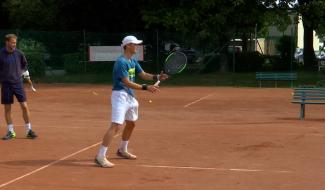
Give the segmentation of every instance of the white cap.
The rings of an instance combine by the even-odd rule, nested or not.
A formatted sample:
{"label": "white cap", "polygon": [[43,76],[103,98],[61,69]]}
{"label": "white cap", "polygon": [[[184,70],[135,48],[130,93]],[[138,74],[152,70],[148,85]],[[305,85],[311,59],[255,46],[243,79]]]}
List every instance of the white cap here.
{"label": "white cap", "polygon": [[134,36],[126,36],[122,41],[122,42],[121,46],[124,47],[126,45],[131,43],[136,44],[140,44],[144,41],[140,40],[139,40]]}

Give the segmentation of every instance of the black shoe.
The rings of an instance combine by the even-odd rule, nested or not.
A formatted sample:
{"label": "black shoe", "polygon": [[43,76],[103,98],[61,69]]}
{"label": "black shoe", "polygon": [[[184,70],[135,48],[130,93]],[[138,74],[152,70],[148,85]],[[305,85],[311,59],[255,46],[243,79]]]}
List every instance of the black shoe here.
{"label": "black shoe", "polygon": [[29,130],[26,137],[30,139],[34,139],[38,137],[37,136],[35,132],[31,130]]}
{"label": "black shoe", "polygon": [[8,131],[6,135],[1,139],[5,140],[9,140],[15,138],[16,138],[16,136],[15,132]]}

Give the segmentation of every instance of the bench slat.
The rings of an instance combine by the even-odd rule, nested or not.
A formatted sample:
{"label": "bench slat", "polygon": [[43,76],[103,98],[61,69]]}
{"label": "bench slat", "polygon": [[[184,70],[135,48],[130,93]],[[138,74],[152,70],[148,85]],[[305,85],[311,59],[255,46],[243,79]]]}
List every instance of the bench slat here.
{"label": "bench slat", "polygon": [[275,81],[275,87],[277,87],[277,81],[291,81],[291,86],[293,86],[293,81],[297,80],[297,73],[291,72],[283,72],[279,73],[273,72],[256,72],[256,80],[260,81],[259,82],[259,86],[261,87],[262,85],[262,81]]}
{"label": "bench slat", "polygon": [[325,97],[325,94],[294,94],[293,97],[302,97],[300,98],[307,97],[305,98],[312,97],[319,97],[320,98]]}
{"label": "bench slat", "polygon": [[309,98],[299,97],[295,97],[292,99],[298,100],[296,99],[303,100],[325,100],[325,97],[320,98],[316,97],[312,98],[314,97]]}
{"label": "bench slat", "polygon": [[306,91],[310,90],[313,91],[320,90],[321,91],[325,91],[325,88],[296,88],[293,90],[297,91],[301,91],[299,90]]}
{"label": "bench slat", "polygon": [[294,94],[301,95],[315,95],[319,94],[320,95],[324,95],[325,93],[325,92],[294,92]]}
{"label": "bench slat", "polygon": [[256,79],[259,80],[297,80],[297,74],[295,73],[276,73],[260,72],[256,72]]}
{"label": "bench slat", "polygon": [[324,94],[325,93],[325,89],[324,91],[319,90],[315,91],[309,90],[305,91],[301,90],[297,90],[293,92],[298,93],[303,93],[308,94],[315,93]]}
{"label": "bench slat", "polygon": [[325,100],[324,102],[307,102],[297,101],[293,101],[290,103],[294,103],[305,104],[325,104]]}

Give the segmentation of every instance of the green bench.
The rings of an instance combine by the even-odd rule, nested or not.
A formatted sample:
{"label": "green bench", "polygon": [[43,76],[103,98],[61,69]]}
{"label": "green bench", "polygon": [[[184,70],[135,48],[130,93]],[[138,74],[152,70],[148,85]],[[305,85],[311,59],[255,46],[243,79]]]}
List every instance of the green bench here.
{"label": "green bench", "polygon": [[303,120],[304,120],[305,116],[305,105],[308,104],[325,104],[325,88],[295,88],[293,93],[292,103],[300,104],[300,119]]}
{"label": "green bench", "polygon": [[291,81],[291,88],[293,85],[293,81],[297,80],[297,73],[293,72],[278,72],[280,73],[274,72],[256,72],[256,80],[260,81],[259,82],[259,86],[262,87],[262,81],[275,81],[275,87],[277,87],[277,81]]}

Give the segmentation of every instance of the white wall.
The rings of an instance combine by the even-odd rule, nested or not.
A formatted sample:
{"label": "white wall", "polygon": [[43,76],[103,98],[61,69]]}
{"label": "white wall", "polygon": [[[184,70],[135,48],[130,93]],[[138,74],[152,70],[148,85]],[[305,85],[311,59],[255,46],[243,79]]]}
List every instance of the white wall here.
{"label": "white wall", "polygon": [[[304,34],[303,23],[301,19],[301,16],[299,16],[299,21],[297,29],[297,47],[303,49],[304,45],[303,38],[304,38]],[[320,40],[317,36],[315,30],[313,33],[313,42],[314,50],[317,51],[319,50],[320,42]]]}

